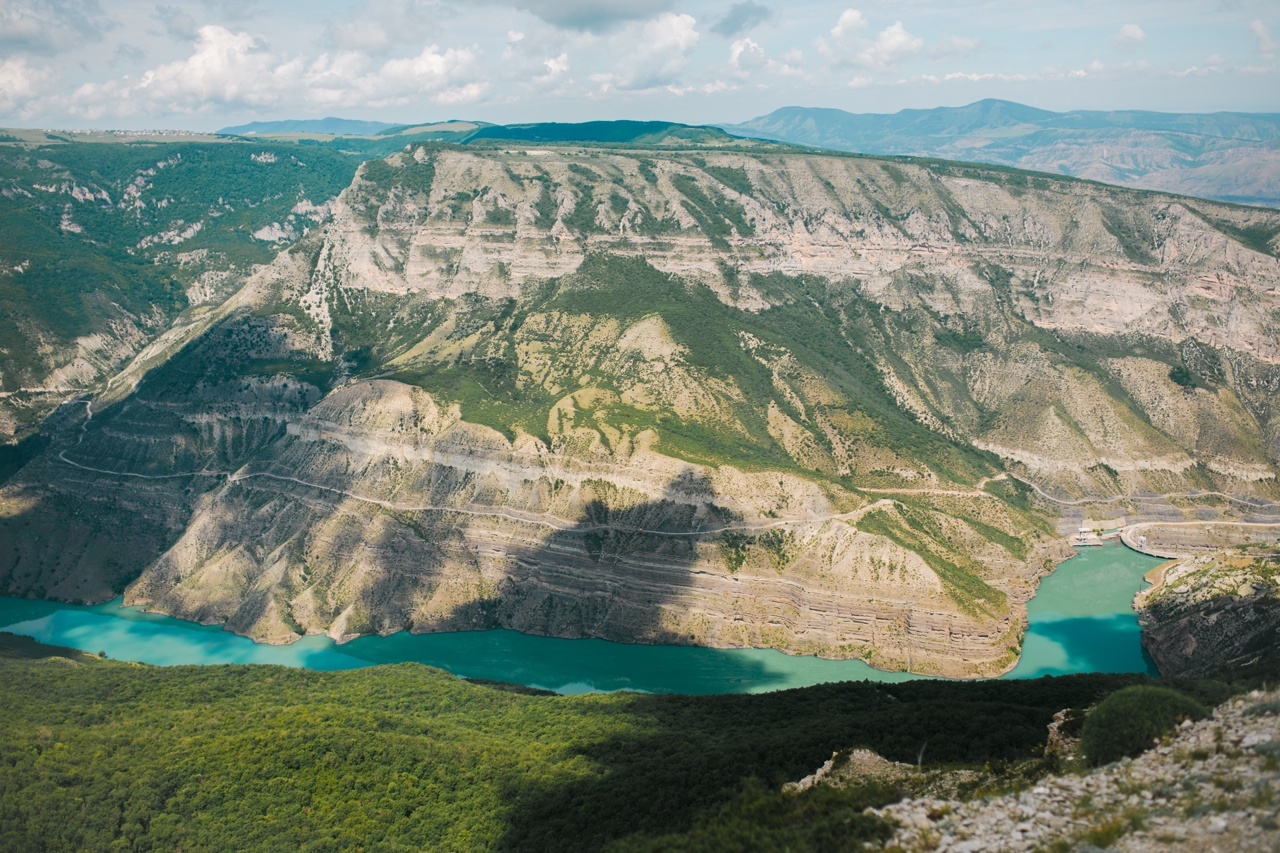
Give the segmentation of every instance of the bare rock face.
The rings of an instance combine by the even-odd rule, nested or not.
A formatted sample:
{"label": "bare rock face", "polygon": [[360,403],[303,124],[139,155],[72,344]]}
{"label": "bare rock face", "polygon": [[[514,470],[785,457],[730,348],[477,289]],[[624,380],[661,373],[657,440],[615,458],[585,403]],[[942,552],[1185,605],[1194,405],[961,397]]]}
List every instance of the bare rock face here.
{"label": "bare rock face", "polygon": [[[1280,261],[1256,236],[1280,231],[1280,215],[962,166],[941,166],[783,152],[516,149],[412,149],[365,165],[304,237],[244,277],[238,291],[175,320],[87,403],[64,406],[45,427],[52,445],[0,492],[0,581],[7,592],[100,600],[123,590],[128,602],[279,643],[317,632],[343,640],[360,634],[506,627],[554,636],[776,648],[946,676],[996,675],[1015,663],[1033,584],[1066,554],[1040,497],[1005,470],[1072,500],[1211,490],[1262,501],[1279,496]],[[25,532],[66,516],[112,546],[94,552],[89,533],[38,541]]]}
{"label": "bare rock face", "polygon": [[1143,644],[1163,676],[1179,676],[1222,679],[1261,676],[1280,672],[1280,595],[1277,590],[1277,579],[1280,574],[1280,552],[1273,548],[1253,546],[1189,558],[1165,569],[1161,583],[1142,598],[1140,620],[1143,630]]}
{"label": "bare rock face", "polygon": [[826,656],[865,655],[883,665],[949,674],[1000,671],[1020,630],[1010,612],[960,609],[926,561],[889,539],[857,530],[857,521],[871,513],[893,514],[891,500],[839,513],[819,488],[794,476],[697,467],[643,449],[586,459],[554,453],[536,441],[514,445],[493,430],[467,423],[420,389],[384,380],[345,386],[288,426],[282,438],[206,496],[179,539],[128,588],[126,602],[279,642],[322,631],[340,639],[373,632],[463,630],[501,626],[545,635],[734,646],[768,646]]}

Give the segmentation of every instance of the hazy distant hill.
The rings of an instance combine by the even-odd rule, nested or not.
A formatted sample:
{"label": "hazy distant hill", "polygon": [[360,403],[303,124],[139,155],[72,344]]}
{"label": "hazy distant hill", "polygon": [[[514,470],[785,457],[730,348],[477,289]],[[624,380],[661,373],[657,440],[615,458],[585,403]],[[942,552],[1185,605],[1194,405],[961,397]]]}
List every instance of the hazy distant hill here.
{"label": "hazy distant hill", "polygon": [[637,144],[669,144],[677,142],[711,143],[732,141],[723,131],[716,127],[692,126],[671,122],[618,120],[575,123],[543,123],[484,127],[473,134],[468,140],[497,139],[542,142],[583,142]]}
{"label": "hazy distant hill", "polygon": [[[693,145],[715,145],[739,148],[760,146],[760,141],[733,136],[718,127],[682,124],[662,121],[594,121],[575,123],[556,122],[498,125],[460,120],[396,125],[328,118],[314,121],[261,122],[223,129],[220,133],[296,142],[299,136],[312,136],[303,140],[309,144],[323,144],[345,151],[376,157],[385,156],[411,143],[436,142],[459,144],[488,144],[508,142],[551,144],[589,144],[682,147]],[[326,134],[334,138],[318,140],[315,136]]]}
{"label": "hazy distant hill", "polygon": [[900,111],[894,114],[856,114],[834,109],[787,107],[738,125],[723,125],[733,133],[812,146],[869,153],[924,156],[1002,164],[1119,184],[1250,204],[1280,205],[1280,114],[1213,113],[1204,114],[1133,111],[1079,111],[1056,113],[1002,100],[984,100],[963,107]]}
{"label": "hazy distant hill", "polygon": [[223,128],[218,133],[236,135],[272,135],[302,133],[310,133],[340,135],[374,135],[396,125],[388,122],[354,120],[332,117],[328,117],[321,119],[256,122]]}

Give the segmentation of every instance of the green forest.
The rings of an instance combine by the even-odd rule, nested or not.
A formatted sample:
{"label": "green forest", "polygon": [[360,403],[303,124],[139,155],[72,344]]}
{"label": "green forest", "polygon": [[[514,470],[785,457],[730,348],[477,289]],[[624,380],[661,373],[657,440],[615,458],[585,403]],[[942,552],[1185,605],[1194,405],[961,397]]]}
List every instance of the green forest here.
{"label": "green forest", "polygon": [[[832,849],[887,837],[888,826],[862,809],[899,799],[904,792],[875,786],[784,795],[781,785],[811,773],[836,751],[865,746],[891,759],[930,766],[983,766],[998,785],[1002,773],[1017,775],[1040,759],[1050,717],[1064,707],[1086,707],[1143,676],[1083,675],[1027,681],[844,683],[767,694],[695,697],[622,693],[567,697],[505,685],[472,683],[418,664],[402,664],[331,673],[262,666],[153,667],[109,660],[8,635],[0,637],[0,850],[339,850]],[[1228,695],[1225,686],[1203,682],[1178,685],[1207,702]]]}

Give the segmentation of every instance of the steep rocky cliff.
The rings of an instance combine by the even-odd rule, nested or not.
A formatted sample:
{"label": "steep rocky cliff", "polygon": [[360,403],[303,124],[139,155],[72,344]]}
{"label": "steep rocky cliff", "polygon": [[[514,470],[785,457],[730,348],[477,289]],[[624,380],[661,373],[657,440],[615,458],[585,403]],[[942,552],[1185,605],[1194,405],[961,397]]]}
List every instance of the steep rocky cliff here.
{"label": "steep rocky cliff", "polygon": [[251,265],[269,261],[281,244],[291,242],[327,215],[327,203],[349,183],[357,165],[337,152],[314,149],[303,154],[294,146],[265,143],[76,143],[55,134],[40,146],[7,134],[0,144],[0,471],[7,446],[27,436],[69,394],[94,391],[169,327],[182,311],[220,302],[239,287]]}
{"label": "steep rocky cliff", "polygon": [[776,647],[949,675],[996,673],[1013,664],[1033,583],[1064,554],[1041,500],[1005,468],[1066,499],[1209,489],[1256,498],[1275,498],[1280,426],[1278,215],[1008,171],[778,151],[649,150],[495,143],[487,149],[421,145],[363,166],[320,225],[245,278],[232,296],[183,315],[85,404],[62,406],[44,427],[52,446],[11,480],[0,497],[0,570],[10,593],[100,599],[126,587],[126,600],[266,639],[505,626],[561,636]]}
{"label": "steep rocky cliff", "polygon": [[1280,550],[1273,546],[1251,546],[1184,559],[1163,569],[1159,584],[1140,599],[1140,620],[1143,630],[1143,644],[1163,676],[1213,678],[1266,676],[1280,672],[1280,597],[1276,584],[1280,573]]}

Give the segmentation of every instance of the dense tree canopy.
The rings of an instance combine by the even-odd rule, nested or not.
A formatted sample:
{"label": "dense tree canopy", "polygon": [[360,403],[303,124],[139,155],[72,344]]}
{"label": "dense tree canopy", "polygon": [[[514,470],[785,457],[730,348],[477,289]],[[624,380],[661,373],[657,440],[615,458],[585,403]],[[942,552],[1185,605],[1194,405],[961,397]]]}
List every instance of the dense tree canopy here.
{"label": "dense tree canopy", "polygon": [[741,837],[743,821],[787,822],[793,814],[812,826],[815,840],[845,825],[873,838],[881,831],[874,823],[855,818],[866,792],[843,799],[782,800],[776,789],[811,772],[836,750],[863,745],[893,759],[915,762],[926,741],[925,763],[990,762],[1038,755],[1054,711],[1086,705],[1142,677],[1089,675],[1028,681],[845,683],[760,695],[692,697],[622,693],[564,697],[521,688],[472,683],[414,663],[331,673],[262,666],[155,667],[112,661],[5,636],[0,651],[0,850],[259,850],[590,849],[704,827],[703,841]]}

